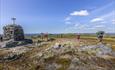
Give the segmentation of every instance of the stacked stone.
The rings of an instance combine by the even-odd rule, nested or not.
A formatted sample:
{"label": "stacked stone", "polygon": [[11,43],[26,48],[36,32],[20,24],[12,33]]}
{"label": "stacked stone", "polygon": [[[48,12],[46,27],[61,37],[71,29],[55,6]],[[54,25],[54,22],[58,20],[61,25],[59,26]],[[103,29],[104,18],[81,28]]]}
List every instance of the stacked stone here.
{"label": "stacked stone", "polygon": [[3,27],[4,33],[4,39],[7,40],[13,39],[15,41],[24,40],[24,34],[23,29],[20,25],[14,24],[10,24],[12,25],[7,25]]}
{"label": "stacked stone", "polygon": [[13,24],[10,24],[3,27],[3,31],[4,31],[2,38],[0,35],[0,41],[4,41],[2,42],[0,42],[0,46],[3,47],[9,47],[7,48],[14,47],[24,45],[31,44],[34,42],[30,39],[25,39],[24,37],[24,33],[23,28],[19,25],[15,24],[15,22],[16,18],[12,18],[13,22]]}
{"label": "stacked stone", "polygon": [[3,40],[3,36],[1,34],[0,36],[0,42],[4,41]]}

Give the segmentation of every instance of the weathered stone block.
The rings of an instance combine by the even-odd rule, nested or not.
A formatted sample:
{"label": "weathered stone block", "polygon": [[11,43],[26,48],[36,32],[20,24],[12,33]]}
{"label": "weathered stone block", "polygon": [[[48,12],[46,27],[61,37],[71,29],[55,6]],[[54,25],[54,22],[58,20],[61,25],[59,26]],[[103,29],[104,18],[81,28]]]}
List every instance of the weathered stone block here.
{"label": "weathered stone block", "polygon": [[4,33],[4,39],[7,40],[14,39],[14,41],[17,41],[24,40],[24,33],[23,29],[20,25],[14,24],[10,24],[12,25],[7,25],[3,27]]}

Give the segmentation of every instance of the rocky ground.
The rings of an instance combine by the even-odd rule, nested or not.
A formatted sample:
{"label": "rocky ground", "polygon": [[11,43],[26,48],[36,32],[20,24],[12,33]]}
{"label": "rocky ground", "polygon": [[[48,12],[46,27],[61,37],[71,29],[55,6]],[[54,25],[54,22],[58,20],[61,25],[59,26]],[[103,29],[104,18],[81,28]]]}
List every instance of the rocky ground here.
{"label": "rocky ground", "polygon": [[61,41],[61,43],[57,42],[45,42],[40,44],[34,45],[29,45],[16,47],[10,48],[4,48],[0,49],[0,69],[3,70],[114,70],[115,68],[115,51],[111,49],[111,45],[110,44],[106,44],[100,43],[93,45],[81,45],[79,46],[74,43],[70,41]]}
{"label": "rocky ground", "polygon": [[10,48],[14,47],[19,46],[30,44],[32,44],[34,42],[30,39],[26,39],[19,41],[14,41],[12,38],[11,40],[3,41],[1,42],[0,40],[0,48]]}

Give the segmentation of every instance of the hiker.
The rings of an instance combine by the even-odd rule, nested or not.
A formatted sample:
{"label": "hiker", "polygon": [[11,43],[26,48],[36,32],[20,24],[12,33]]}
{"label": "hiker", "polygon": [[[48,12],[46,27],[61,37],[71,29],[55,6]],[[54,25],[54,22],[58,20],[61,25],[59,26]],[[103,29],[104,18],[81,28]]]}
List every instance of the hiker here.
{"label": "hiker", "polygon": [[98,42],[102,42],[103,38],[105,32],[103,31],[99,31],[97,32],[96,32],[98,40],[100,41]]}
{"label": "hiker", "polygon": [[80,38],[80,34],[77,35],[77,40],[81,39]]}
{"label": "hiker", "polygon": [[0,37],[0,41],[2,42],[3,41],[3,37],[1,35]]}
{"label": "hiker", "polygon": [[47,40],[48,42],[48,33],[44,34],[44,36]]}

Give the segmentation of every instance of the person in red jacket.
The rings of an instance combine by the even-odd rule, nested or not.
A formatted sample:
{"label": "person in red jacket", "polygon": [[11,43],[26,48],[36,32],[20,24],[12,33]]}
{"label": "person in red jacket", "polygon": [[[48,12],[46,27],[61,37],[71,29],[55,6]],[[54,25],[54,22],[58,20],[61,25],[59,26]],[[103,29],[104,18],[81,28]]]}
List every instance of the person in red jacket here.
{"label": "person in red jacket", "polygon": [[77,40],[80,40],[80,34],[77,35]]}

